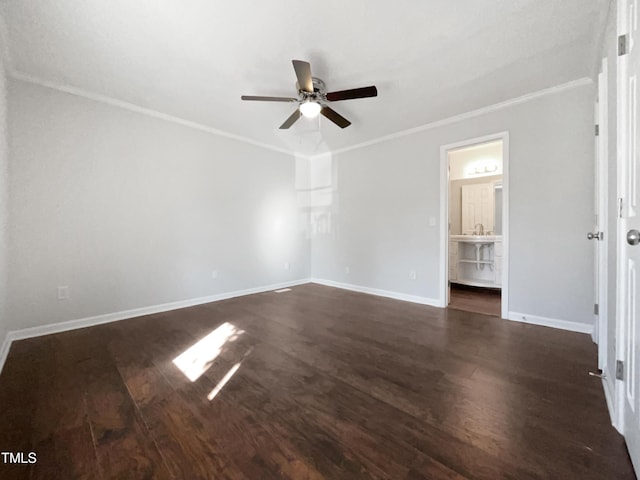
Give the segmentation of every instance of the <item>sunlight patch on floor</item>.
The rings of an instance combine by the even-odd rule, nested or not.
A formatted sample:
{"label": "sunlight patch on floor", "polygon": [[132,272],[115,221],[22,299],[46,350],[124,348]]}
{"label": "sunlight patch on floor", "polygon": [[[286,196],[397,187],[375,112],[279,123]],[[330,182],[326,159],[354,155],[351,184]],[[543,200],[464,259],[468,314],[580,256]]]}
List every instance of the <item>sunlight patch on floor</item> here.
{"label": "sunlight patch on floor", "polygon": [[185,375],[190,381],[194,382],[209,369],[215,359],[221,352],[226,343],[235,341],[245,332],[226,321],[209,334],[190,347],[172,361]]}
{"label": "sunlight patch on floor", "polygon": [[223,378],[209,394],[207,398],[212,401],[220,391],[241,366],[242,362],[238,362],[231,368]]}
{"label": "sunlight patch on floor", "polygon": [[216,386],[209,394],[207,397],[209,401],[212,401],[218,394],[226,384],[238,370],[245,359],[250,355],[253,350],[252,346],[243,356],[241,360],[233,366]]}

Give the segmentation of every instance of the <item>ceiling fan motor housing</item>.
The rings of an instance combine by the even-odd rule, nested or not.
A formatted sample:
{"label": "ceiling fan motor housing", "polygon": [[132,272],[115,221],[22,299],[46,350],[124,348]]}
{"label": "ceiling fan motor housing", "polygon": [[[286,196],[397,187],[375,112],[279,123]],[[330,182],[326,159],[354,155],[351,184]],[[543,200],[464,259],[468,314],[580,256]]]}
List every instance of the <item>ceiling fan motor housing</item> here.
{"label": "ceiling fan motor housing", "polygon": [[314,92],[307,92],[301,89],[298,82],[296,82],[296,87],[298,91],[301,96],[301,101],[309,99],[317,101],[322,101],[326,100],[326,85],[324,81],[316,77],[312,77],[312,80]]}

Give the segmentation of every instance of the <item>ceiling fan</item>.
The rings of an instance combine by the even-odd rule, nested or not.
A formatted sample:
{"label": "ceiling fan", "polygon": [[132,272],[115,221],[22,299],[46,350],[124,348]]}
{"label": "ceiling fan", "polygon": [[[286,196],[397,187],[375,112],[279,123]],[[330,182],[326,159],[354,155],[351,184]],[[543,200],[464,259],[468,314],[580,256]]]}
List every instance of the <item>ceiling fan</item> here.
{"label": "ceiling fan", "polygon": [[326,92],[325,84],[322,80],[311,75],[311,68],[309,62],[298,60],[292,60],[297,79],[298,98],[288,97],[250,96],[245,95],[241,96],[241,100],[258,101],[288,102],[297,103],[298,107],[279,128],[288,129],[303,115],[309,119],[321,114],[341,128],[346,128],[352,123],[324,103],[329,102],[378,96],[376,86],[371,86],[332,92]]}

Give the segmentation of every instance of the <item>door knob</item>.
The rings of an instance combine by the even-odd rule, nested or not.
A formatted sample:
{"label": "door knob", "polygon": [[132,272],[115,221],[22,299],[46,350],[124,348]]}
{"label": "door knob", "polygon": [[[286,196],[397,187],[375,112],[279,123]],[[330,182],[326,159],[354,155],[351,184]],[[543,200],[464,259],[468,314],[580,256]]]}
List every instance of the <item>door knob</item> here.
{"label": "door knob", "polygon": [[599,240],[603,240],[604,236],[603,232],[599,232],[593,233],[589,232],[587,235],[587,239],[590,240],[596,239]]}
{"label": "door knob", "polygon": [[640,233],[637,229],[632,229],[628,231],[627,236],[627,243],[630,245],[637,245],[640,241]]}

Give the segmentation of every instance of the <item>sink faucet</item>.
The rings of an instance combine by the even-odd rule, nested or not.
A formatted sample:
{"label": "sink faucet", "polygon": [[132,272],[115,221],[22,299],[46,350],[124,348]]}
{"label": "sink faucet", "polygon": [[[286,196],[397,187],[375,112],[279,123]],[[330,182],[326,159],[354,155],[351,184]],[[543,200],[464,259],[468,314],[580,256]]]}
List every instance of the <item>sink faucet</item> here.
{"label": "sink faucet", "polygon": [[[479,223],[474,226],[474,235],[484,235],[484,227],[482,223]],[[478,228],[479,225],[479,230]]]}

